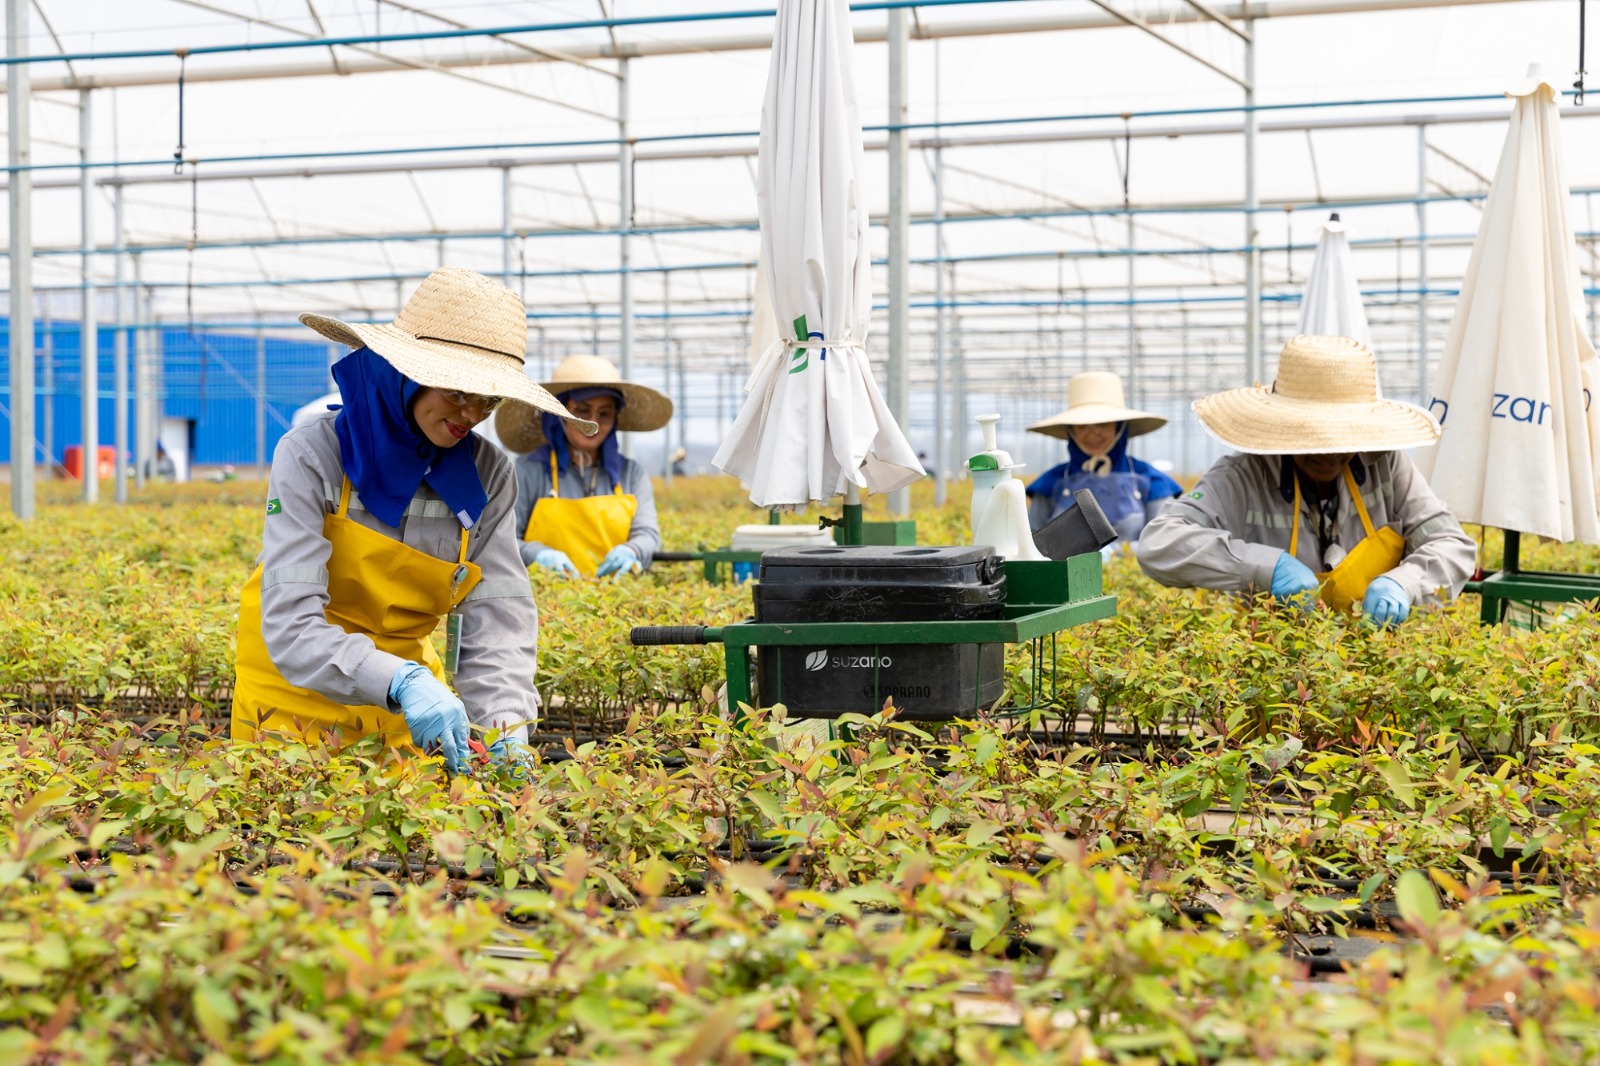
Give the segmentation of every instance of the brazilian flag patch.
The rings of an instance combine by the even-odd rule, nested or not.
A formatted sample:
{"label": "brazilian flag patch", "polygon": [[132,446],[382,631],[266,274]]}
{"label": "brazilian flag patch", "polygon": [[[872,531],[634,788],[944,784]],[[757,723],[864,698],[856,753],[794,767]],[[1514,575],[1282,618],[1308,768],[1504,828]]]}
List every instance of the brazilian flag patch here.
{"label": "brazilian flag patch", "polygon": [[269,516],[280,514],[282,510],[281,501],[276,498],[267,500],[266,513]]}

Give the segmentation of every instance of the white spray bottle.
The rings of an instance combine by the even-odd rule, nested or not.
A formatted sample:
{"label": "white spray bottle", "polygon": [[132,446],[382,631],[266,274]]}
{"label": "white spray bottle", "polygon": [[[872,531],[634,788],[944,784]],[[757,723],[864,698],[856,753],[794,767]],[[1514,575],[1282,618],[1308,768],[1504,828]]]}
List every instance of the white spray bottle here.
{"label": "white spray bottle", "polygon": [[998,448],[996,428],[1000,416],[995,413],[976,417],[982,431],[985,450],[971,457],[966,464],[973,487],[973,492],[969,519],[973,545],[991,545],[997,555],[1011,559],[1038,560],[1046,558],[1034,544],[1029,526],[1024,484],[1013,476],[1013,471],[1022,469],[1023,464],[1013,463],[1010,454]]}

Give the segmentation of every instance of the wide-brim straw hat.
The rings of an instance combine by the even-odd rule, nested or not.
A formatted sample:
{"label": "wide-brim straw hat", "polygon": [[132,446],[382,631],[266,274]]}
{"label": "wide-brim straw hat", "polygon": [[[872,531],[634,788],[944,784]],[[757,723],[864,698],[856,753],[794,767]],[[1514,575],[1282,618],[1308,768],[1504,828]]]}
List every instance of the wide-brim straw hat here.
{"label": "wide-brim straw hat", "polygon": [[1069,427],[1109,423],[1125,423],[1128,438],[1149,433],[1166,425],[1167,418],[1127,407],[1121,380],[1116,374],[1104,371],[1089,371],[1073,376],[1068,383],[1068,405],[1066,409],[1028,427],[1029,431],[1061,439],[1069,439]]}
{"label": "wide-brim straw hat", "polygon": [[1380,398],[1375,358],[1368,346],[1347,337],[1300,335],[1287,342],[1280,355],[1276,379],[1272,387],[1257,386],[1235,389],[1205,397],[1192,405],[1205,430],[1239,452],[1269,455],[1299,455],[1385,451],[1435,444],[1442,433],[1439,424],[1427,411],[1413,404]]}
{"label": "wide-brim straw hat", "polygon": [[591,422],[574,418],[556,398],[527,375],[525,368],[527,329],[525,308],[518,294],[480,274],[461,268],[441,267],[421,282],[392,323],[359,325],[312,313],[301,314],[298,320],[325,337],[352,348],[368,347],[418,385],[514,400],[557,415],[593,433],[597,427]]}
{"label": "wide-brim straw hat", "polygon": [[[614,389],[622,395],[623,402],[617,416],[616,430],[624,432],[645,432],[660,429],[668,423],[673,413],[673,403],[667,396],[648,386],[623,380],[617,368],[610,360],[595,355],[575,354],[563,359],[543,388],[555,396],[579,389],[595,387]],[[530,452],[542,445],[546,439],[538,413],[534,409],[520,403],[509,403],[496,413],[495,430],[502,444],[511,451],[521,453]]]}

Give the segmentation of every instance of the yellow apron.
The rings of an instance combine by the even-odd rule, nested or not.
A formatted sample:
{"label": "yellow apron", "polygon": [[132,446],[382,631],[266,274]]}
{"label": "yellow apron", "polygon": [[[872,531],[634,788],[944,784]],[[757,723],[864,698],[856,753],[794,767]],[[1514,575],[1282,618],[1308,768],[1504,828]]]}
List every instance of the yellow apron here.
{"label": "yellow apron", "polygon": [[[462,601],[482,577],[480,566],[467,561],[468,531],[463,527],[459,557],[454,562],[437,558],[353,521],[348,515],[351,483],[345,478],[337,511],[324,517],[323,536],[329,541],[327,621],[351,633],[366,634],[380,650],[425,665],[440,681],[448,683],[444,667],[430,639],[440,620]],[[269,733],[342,744],[376,733],[383,735],[389,747],[410,747],[410,734],[402,715],[385,707],[344,705],[288,682],[270,659],[261,630],[261,568],[259,564],[241,591],[231,735],[234,740],[256,740]]]}
{"label": "yellow apron", "polygon": [[[1398,532],[1387,526],[1375,530],[1371,521],[1359,488],[1350,469],[1346,466],[1343,477],[1366,534],[1331,571],[1319,573],[1320,599],[1336,610],[1343,613],[1362,600],[1371,581],[1396,567],[1404,556],[1405,541]],[[1294,480],[1294,515],[1288,554],[1295,558],[1298,541],[1302,500],[1299,477],[1297,471]]]}
{"label": "yellow apron", "polygon": [[626,542],[638,504],[636,496],[622,492],[620,484],[615,486],[612,494],[574,499],[560,499],[557,461],[553,449],[550,458],[551,496],[535,501],[523,540],[544,544],[565,553],[583,576],[595,576],[599,563],[611,548]]}

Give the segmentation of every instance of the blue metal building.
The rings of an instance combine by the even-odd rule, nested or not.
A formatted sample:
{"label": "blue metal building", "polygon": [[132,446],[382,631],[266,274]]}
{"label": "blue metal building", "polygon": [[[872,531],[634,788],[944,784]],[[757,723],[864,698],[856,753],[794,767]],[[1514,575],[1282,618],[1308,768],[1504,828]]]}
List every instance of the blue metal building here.
{"label": "blue metal building", "polygon": [[[297,408],[330,391],[329,360],[346,350],[321,341],[289,340],[247,332],[204,331],[162,326],[146,330],[146,346],[159,370],[158,407],[163,420],[181,419],[189,423],[193,463],[249,465],[257,462],[257,393],[266,401],[260,409],[267,461]],[[62,463],[65,447],[81,443],[79,330],[77,322],[35,320],[35,460],[42,465],[47,450],[53,463]],[[115,327],[98,330],[99,442],[113,444]],[[8,321],[0,318],[0,463],[10,463],[10,412],[6,406],[10,379]],[[130,447],[134,438],[133,370],[134,330],[127,329]]]}

